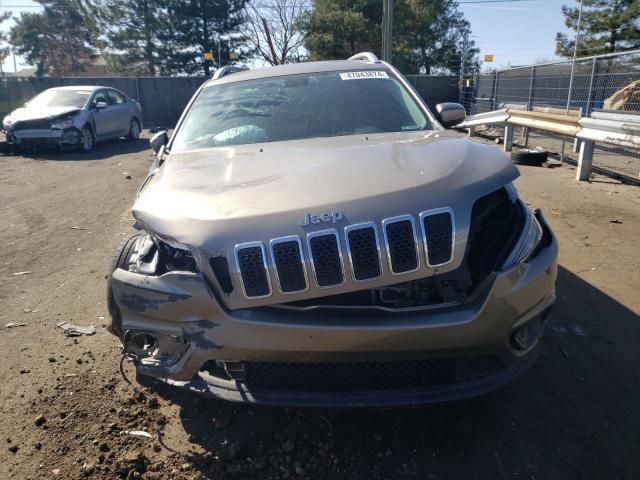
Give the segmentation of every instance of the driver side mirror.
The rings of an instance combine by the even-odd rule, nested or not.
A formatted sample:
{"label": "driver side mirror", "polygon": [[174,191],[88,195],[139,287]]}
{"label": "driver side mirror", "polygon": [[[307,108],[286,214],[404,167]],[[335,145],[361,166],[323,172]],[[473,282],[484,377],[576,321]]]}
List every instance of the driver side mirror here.
{"label": "driver side mirror", "polygon": [[440,122],[445,128],[450,128],[464,121],[466,117],[466,110],[461,104],[452,102],[444,102],[446,103],[441,103],[436,106],[437,115]]}
{"label": "driver side mirror", "polygon": [[95,104],[96,109],[101,110],[99,109],[103,109],[107,107],[107,103],[105,102],[100,101]]}
{"label": "driver side mirror", "polygon": [[160,149],[168,144],[169,139],[166,129],[155,134],[150,140],[150,144],[153,151],[157,154],[160,150]]}

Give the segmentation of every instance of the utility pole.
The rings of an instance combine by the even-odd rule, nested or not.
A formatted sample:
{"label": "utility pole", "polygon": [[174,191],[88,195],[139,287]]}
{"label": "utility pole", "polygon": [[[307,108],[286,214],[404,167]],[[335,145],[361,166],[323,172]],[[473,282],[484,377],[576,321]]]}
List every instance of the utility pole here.
{"label": "utility pole", "polygon": [[14,72],[17,78],[17,64],[16,59],[15,50],[12,49],[13,62],[14,68]]}
{"label": "utility pole", "polygon": [[381,52],[382,60],[390,63],[392,60],[392,48],[393,4],[393,0],[383,0],[382,38],[382,45]]}

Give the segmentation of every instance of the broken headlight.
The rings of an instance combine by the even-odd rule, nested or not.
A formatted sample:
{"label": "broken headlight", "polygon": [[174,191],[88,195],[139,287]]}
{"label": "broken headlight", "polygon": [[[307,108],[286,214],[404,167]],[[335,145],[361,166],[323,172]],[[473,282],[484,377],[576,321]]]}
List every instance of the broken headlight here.
{"label": "broken headlight", "polygon": [[135,265],[135,272],[151,275],[161,275],[168,272],[175,271],[181,271],[197,273],[199,271],[195,259],[190,251],[186,246],[170,240],[158,237],[157,235],[148,234],[141,237],[138,241],[134,254],[131,259],[131,263]]}
{"label": "broken headlight", "polygon": [[543,233],[542,228],[532,211],[528,211],[529,218],[525,226],[525,237],[512,263],[515,264],[527,261],[536,249],[542,239]]}
{"label": "broken headlight", "polygon": [[63,130],[72,126],[73,126],[73,121],[72,117],[67,119],[61,120],[55,121],[55,122],[51,124],[51,129],[56,129]]}

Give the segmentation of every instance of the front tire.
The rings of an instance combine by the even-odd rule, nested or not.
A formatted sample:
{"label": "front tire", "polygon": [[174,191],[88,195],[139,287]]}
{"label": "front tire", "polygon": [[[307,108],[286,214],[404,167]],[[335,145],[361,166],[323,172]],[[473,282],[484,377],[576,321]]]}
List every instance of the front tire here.
{"label": "front tire", "polygon": [[95,143],[95,139],[91,129],[87,124],[82,130],[80,134],[79,144],[82,151],[87,152],[92,150]]}
{"label": "front tire", "polygon": [[138,120],[134,118],[134,119],[131,120],[129,132],[126,138],[129,140],[138,140],[140,136],[141,130],[140,124]]}
{"label": "front tire", "polygon": [[123,338],[122,323],[120,312],[115,302],[112,291],[112,275],[115,270],[119,268],[128,270],[129,266],[129,262],[134,250],[135,245],[139,238],[143,236],[142,234],[135,234],[121,243],[114,252],[108,274],[107,291],[107,305],[109,313],[111,317],[111,321],[107,328],[111,333],[117,336],[121,339]]}

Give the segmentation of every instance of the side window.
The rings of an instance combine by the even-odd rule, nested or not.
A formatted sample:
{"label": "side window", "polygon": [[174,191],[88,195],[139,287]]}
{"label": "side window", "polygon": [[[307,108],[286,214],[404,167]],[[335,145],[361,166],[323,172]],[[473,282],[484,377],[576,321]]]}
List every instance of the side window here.
{"label": "side window", "polygon": [[95,107],[97,103],[102,102],[109,104],[108,103],[106,92],[104,90],[100,90],[102,91],[99,91],[95,94],[91,103],[92,106]]}
{"label": "side window", "polygon": [[126,103],[126,99],[123,95],[118,92],[114,90],[108,90],[109,104],[112,105],[121,105],[125,103]]}

